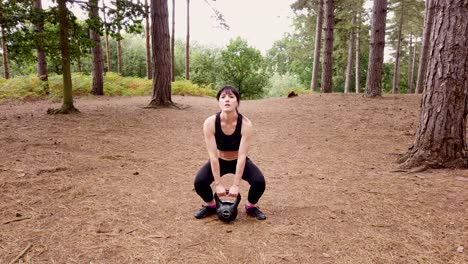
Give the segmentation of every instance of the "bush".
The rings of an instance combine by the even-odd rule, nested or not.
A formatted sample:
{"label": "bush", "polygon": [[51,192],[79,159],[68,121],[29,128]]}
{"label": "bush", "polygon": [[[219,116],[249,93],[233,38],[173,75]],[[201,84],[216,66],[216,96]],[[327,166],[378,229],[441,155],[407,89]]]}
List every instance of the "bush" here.
{"label": "bush", "polygon": [[276,73],[271,77],[270,77],[268,86],[264,90],[266,97],[271,97],[286,96],[293,91],[297,94],[311,93],[310,91],[305,89],[302,85],[300,85],[296,77],[289,73],[282,75]]}

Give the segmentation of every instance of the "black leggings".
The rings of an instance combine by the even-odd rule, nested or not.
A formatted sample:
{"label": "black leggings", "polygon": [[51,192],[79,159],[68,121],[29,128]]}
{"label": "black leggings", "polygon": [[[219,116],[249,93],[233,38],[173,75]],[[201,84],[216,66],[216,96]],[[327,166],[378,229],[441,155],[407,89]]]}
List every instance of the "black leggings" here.
{"label": "black leggings", "polygon": [[[242,179],[246,181],[250,184],[250,188],[248,194],[248,201],[252,204],[256,204],[264,192],[265,188],[265,179],[262,173],[256,165],[247,157],[246,161]],[[214,181],[214,177],[212,173],[210,161],[208,161],[199,171],[196,176],[194,183],[195,189],[197,193],[205,202],[209,202],[213,200],[213,192],[210,186],[210,184]],[[234,174],[236,170],[237,160],[227,161],[219,158],[220,172],[220,176],[230,173]]]}

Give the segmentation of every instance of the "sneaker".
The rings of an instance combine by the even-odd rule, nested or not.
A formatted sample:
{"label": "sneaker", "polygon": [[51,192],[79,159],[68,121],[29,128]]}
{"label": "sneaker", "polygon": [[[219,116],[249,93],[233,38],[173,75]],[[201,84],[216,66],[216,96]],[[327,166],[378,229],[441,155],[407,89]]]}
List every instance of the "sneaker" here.
{"label": "sneaker", "polygon": [[197,213],[194,214],[195,218],[200,219],[201,219],[214,214],[216,213],[216,207],[212,207],[204,205]]}
{"label": "sneaker", "polygon": [[256,217],[256,219],[261,220],[265,220],[266,218],[265,214],[258,209],[257,207],[253,206],[252,207],[246,208],[246,212],[249,216]]}

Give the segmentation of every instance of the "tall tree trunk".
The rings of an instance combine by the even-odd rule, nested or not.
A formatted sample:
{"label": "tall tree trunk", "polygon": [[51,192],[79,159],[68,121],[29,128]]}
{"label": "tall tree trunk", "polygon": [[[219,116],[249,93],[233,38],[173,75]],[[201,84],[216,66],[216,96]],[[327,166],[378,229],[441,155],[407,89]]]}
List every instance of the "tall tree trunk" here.
{"label": "tall tree trunk", "polygon": [[468,3],[464,0],[454,0],[450,1],[440,0],[434,0],[435,11],[433,24],[431,28],[428,67],[426,78],[427,85],[422,99],[419,126],[417,130],[414,144],[400,161],[404,161],[402,167],[409,168],[418,166],[441,167],[466,167],[468,163],[466,155],[466,144],[465,140],[466,130],[465,122],[468,111],[468,73],[467,69],[468,61]]}
{"label": "tall tree trunk", "polygon": [[151,59],[150,40],[150,35],[151,35],[149,19],[150,16],[148,2],[149,1],[145,0],[145,12],[146,16],[145,21],[146,35],[145,33],[146,43],[146,71],[147,79],[151,80],[152,78],[152,70]]}
{"label": "tall tree trunk", "polygon": [[66,6],[67,0],[58,0],[59,33],[59,37],[60,47],[62,58],[63,89],[63,103],[61,108],[57,110],[52,109],[48,109],[47,113],[54,114],[60,113],[63,114],[67,114],[75,112],[79,112],[74,106],[73,102],[72,87],[71,73],[70,60],[70,50],[68,36],[68,10]]}
{"label": "tall tree trunk", "polygon": [[374,0],[373,7],[373,12],[371,24],[371,36],[369,58],[366,87],[365,95],[368,97],[374,97],[381,96],[382,92],[382,75],[384,54],[385,40],[385,32],[387,9],[387,0]]}
{"label": "tall tree trunk", "polygon": [[321,81],[321,93],[330,93],[332,92],[333,60],[333,53],[334,31],[334,0],[326,0],[325,5],[325,29],[324,40],[323,63]]}
{"label": "tall tree trunk", "polygon": [[171,97],[171,69],[170,46],[168,10],[167,0],[151,0],[152,36],[152,49],[154,72],[153,70],[152,92],[153,90],[152,97],[149,107],[161,107],[174,106]]}
{"label": "tall tree trunk", "polygon": [[411,93],[414,93],[414,84],[415,86],[414,79],[414,75],[415,70],[416,60],[417,43],[417,38],[415,38],[414,46],[413,49],[413,53],[411,65],[411,75],[409,76],[410,82],[410,87]]}
{"label": "tall tree trunk", "polygon": [[351,23],[352,23],[352,27],[350,30],[349,40],[348,55],[347,65],[346,72],[345,83],[345,87],[344,92],[349,94],[350,90],[350,86],[352,70],[353,63],[354,49],[355,39],[354,28],[356,24],[356,16],[353,16]]}
{"label": "tall tree trunk", "polygon": [[122,37],[118,36],[117,43],[117,48],[118,70],[118,74],[119,76],[123,76],[123,70],[122,53],[121,38]]}
{"label": "tall tree trunk", "polygon": [[422,93],[424,89],[427,66],[427,62],[429,53],[429,47],[430,35],[432,30],[434,14],[434,5],[433,0],[426,0],[425,7],[425,14],[423,34],[421,45],[420,54],[418,73],[417,77],[416,90],[417,93]]}
{"label": "tall tree trunk", "polygon": [[186,48],[185,67],[185,78],[186,80],[190,80],[190,0],[187,0],[187,27],[186,44]]}
{"label": "tall tree trunk", "polygon": [[174,82],[175,80],[175,0],[172,0],[172,25],[171,44],[171,81]]}
{"label": "tall tree trunk", "polygon": [[318,91],[318,75],[320,60],[321,42],[322,34],[323,12],[323,0],[318,0],[317,13],[316,21],[315,38],[314,56],[313,67],[311,83],[311,90],[316,91]]}
{"label": "tall tree trunk", "polygon": [[358,17],[356,33],[356,46],[355,69],[355,93],[360,93],[360,26],[362,22],[361,21],[361,15],[359,12]]}
{"label": "tall tree trunk", "polygon": [[[105,28],[105,41],[107,65],[107,72],[111,72],[112,70],[111,59],[110,54],[109,35],[107,28],[107,25]],[[102,0],[103,6],[103,15],[104,23],[107,24],[106,17],[106,11],[105,0]]]}
{"label": "tall tree trunk", "polygon": [[414,34],[410,33],[410,37],[408,51],[408,77],[407,88],[408,86],[407,93],[409,94],[413,93],[413,90],[411,77],[412,73],[412,57],[413,59],[412,52],[413,39],[413,35]]}
{"label": "tall tree trunk", "polygon": [[2,54],[4,70],[4,77],[5,79],[9,79],[10,72],[9,72],[8,53],[8,49],[6,43],[6,38],[4,29],[2,25],[0,25],[0,29],[2,36],[1,42],[2,46],[3,54]]}
{"label": "tall tree trunk", "polygon": [[36,31],[39,36],[39,40],[37,43],[37,72],[38,78],[42,81],[41,85],[43,89],[45,94],[49,94],[48,76],[46,56],[43,43],[44,43],[44,20],[42,16],[43,11],[42,6],[42,0],[35,0],[34,3],[35,12],[38,14],[38,18],[35,24]]}
{"label": "tall tree trunk", "polygon": [[[103,84],[103,75],[104,71],[103,66],[103,53],[101,43],[101,38],[98,32],[97,32],[92,29],[90,31],[90,38],[93,43],[93,47],[91,48],[92,56],[93,56],[92,63],[92,85],[91,94],[96,95],[104,95]],[[99,20],[99,15],[98,0],[89,0],[90,11],[89,16],[92,20],[93,19]]]}
{"label": "tall tree trunk", "polygon": [[397,46],[396,52],[395,55],[395,60],[393,76],[393,86],[392,90],[393,94],[398,94],[399,79],[400,71],[400,54],[402,38],[402,34],[403,16],[403,4],[401,4],[401,11],[399,23],[398,27]]}

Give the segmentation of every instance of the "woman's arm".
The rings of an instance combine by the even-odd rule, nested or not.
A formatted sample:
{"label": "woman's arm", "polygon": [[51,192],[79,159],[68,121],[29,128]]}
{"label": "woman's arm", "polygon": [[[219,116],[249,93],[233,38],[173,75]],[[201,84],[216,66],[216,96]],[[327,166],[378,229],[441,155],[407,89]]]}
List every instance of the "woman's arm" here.
{"label": "woman's arm", "polygon": [[215,191],[220,197],[226,194],[226,190],[221,184],[220,168],[218,156],[217,147],[215,136],[215,116],[211,116],[205,120],[203,127],[204,136],[207,149],[209,156],[211,167],[212,173],[214,177],[214,183],[216,187]]}
{"label": "woman's arm", "polygon": [[253,127],[251,121],[244,116],[243,119],[241,135],[242,135],[238,155],[235,175],[234,177],[233,184],[229,190],[229,195],[232,196],[237,197],[239,190],[240,181],[242,177],[244,170],[249,148],[252,140],[253,132]]}

